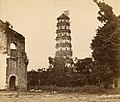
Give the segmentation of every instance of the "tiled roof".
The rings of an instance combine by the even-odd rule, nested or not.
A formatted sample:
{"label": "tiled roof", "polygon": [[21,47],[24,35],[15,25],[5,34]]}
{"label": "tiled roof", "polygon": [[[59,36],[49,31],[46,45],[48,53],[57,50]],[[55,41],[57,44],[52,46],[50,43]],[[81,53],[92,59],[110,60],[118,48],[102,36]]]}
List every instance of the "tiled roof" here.
{"label": "tiled roof", "polygon": [[57,20],[62,19],[70,19],[68,16],[63,13],[62,15],[57,18]]}

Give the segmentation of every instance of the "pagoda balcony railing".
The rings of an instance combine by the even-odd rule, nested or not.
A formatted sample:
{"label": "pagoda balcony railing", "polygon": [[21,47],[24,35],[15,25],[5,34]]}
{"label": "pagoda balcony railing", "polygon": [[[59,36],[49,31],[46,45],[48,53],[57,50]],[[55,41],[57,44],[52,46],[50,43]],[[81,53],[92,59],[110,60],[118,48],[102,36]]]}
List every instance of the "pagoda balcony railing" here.
{"label": "pagoda balcony railing", "polygon": [[64,22],[66,21],[62,22],[62,21],[57,23],[57,27],[60,26],[65,25],[70,26],[70,23],[68,22]]}
{"label": "pagoda balcony railing", "polygon": [[56,43],[56,48],[63,47],[70,47],[71,48],[72,47],[71,43],[58,43],[57,45]]}
{"label": "pagoda balcony railing", "polygon": [[60,33],[65,32],[71,33],[71,30],[69,29],[60,29],[56,30],[56,33]]}
{"label": "pagoda balcony railing", "polygon": [[66,56],[67,55],[72,56],[72,51],[56,51],[56,55],[59,56],[63,56],[61,55]]}
{"label": "pagoda balcony railing", "polygon": [[71,36],[65,36],[67,35],[63,36],[57,36],[55,40],[57,41],[61,39],[62,40],[70,40],[71,42]]}

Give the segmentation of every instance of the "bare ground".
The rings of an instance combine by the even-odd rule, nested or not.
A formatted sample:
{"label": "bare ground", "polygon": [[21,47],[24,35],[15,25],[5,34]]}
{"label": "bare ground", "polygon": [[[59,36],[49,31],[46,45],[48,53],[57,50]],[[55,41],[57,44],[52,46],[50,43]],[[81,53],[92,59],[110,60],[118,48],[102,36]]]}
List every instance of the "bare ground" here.
{"label": "bare ground", "polygon": [[74,93],[72,94],[64,94],[54,93],[42,92],[38,93],[32,92],[2,92],[1,90],[0,95],[0,102],[120,102],[120,94],[110,95],[95,95],[91,94],[91,95],[89,94],[83,95],[79,93],[79,94]]}

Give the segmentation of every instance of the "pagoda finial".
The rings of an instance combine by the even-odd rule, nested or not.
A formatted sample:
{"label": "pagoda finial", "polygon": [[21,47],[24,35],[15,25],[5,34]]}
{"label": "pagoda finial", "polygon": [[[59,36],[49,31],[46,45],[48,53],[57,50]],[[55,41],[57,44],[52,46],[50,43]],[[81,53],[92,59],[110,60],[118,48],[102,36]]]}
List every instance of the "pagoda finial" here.
{"label": "pagoda finial", "polygon": [[63,12],[67,17],[69,14],[69,10],[67,10]]}

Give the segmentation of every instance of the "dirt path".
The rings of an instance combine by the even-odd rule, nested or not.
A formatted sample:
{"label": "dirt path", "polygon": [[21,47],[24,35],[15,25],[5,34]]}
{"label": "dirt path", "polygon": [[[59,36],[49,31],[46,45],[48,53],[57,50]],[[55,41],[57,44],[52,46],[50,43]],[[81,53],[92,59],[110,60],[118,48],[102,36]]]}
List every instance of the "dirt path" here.
{"label": "dirt path", "polygon": [[24,93],[8,92],[10,93],[6,92],[0,92],[0,102],[120,102],[120,95],[89,95],[73,94],[59,94],[43,93]]}

